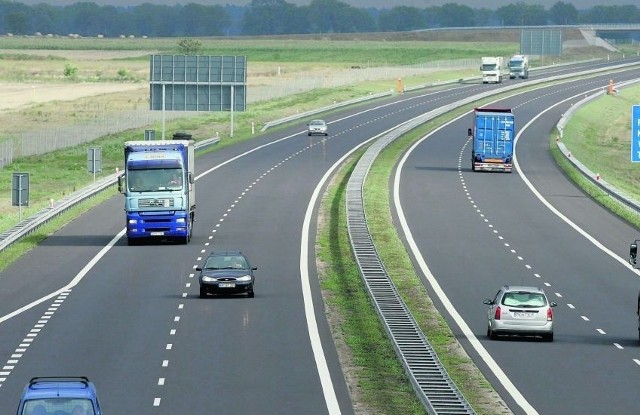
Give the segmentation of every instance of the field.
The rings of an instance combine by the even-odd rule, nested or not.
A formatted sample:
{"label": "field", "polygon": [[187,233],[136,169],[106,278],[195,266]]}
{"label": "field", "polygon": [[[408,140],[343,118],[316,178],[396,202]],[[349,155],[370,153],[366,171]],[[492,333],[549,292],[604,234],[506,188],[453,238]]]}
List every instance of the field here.
{"label": "field", "polygon": [[[404,79],[407,84],[459,78],[476,73],[474,69],[428,66],[434,62],[474,58],[483,55],[510,55],[518,48],[516,36],[506,33],[491,44],[463,33],[444,39],[431,34],[404,34],[337,35],[291,39],[203,39],[202,54],[247,55],[249,64],[248,84],[253,87],[279,88],[297,78],[314,77],[337,79],[370,68],[382,68],[387,77],[362,80],[355,77],[351,83],[337,85],[327,82],[326,86],[289,96],[254,103],[246,113],[236,115],[238,126],[232,140],[224,135],[228,116],[209,114],[171,122],[167,129],[191,132],[196,138],[206,138],[215,130],[223,132],[220,147],[251,139],[250,121],[263,122],[334,102],[394,88],[396,69],[423,66],[425,70]],[[114,39],[10,38],[0,37],[0,121],[0,140],[27,130],[47,129],[101,116],[113,110],[131,111],[148,107],[148,56],[155,53],[178,54],[176,39]],[[350,166],[346,166],[333,187],[330,199],[340,203],[325,205],[328,228],[321,228],[319,245],[327,247],[324,253],[326,275],[322,275],[327,307],[341,353],[359,413],[420,413],[393,354],[380,345],[384,342],[375,312],[366,309],[368,302],[358,282],[358,275],[347,251],[341,251],[333,258],[331,244],[335,236],[328,229],[343,229],[338,212],[343,203],[339,195]],[[11,171],[31,172],[33,206],[26,211],[31,213],[92,181],[86,170],[86,146],[18,160],[0,172],[0,230],[16,223],[19,214],[10,204],[9,187]],[[444,360],[448,370],[480,414],[509,413],[491,388],[466,357],[442,320],[435,315],[426,293],[417,278],[403,283],[412,303],[412,311]],[[93,141],[103,148],[104,175],[120,166],[122,141],[142,136],[143,127]],[[336,269],[353,278],[349,288],[331,283],[332,272]],[[585,49],[582,55],[574,51],[563,59],[591,58],[607,52]],[[412,277],[404,259],[388,268],[406,271],[405,276]],[[3,268],[11,261],[0,253],[0,262]],[[385,249],[396,256],[399,243]],[[391,155],[385,162],[389,169],[395,164]],[[35,237],[42,239],[50,229]],[[383,185],[377,192],[388,191]],[[28,244],[16,249],[28,249]]]}

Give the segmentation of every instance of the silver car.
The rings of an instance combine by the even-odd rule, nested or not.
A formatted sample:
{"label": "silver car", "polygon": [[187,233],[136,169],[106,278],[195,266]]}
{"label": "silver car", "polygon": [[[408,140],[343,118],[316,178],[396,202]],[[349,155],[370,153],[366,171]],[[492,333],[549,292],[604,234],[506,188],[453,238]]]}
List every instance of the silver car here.
{"label": "silver car", "polygon": [[543,289],[529,286],[511,286],[505,285],[498,291],[493,300],[485,299],[483,303],[489,306],[487,336],[491,339],[495,339],[499,335],[527,335],[540,336],[545,340],[551,342],[554,336],[553,325],[553,309],[557,304],[553,302],[549,302]]}
{"label": "silver car", "polygon": [[308,136],[315,135],[322,135],[327,136],[328,134],[328,129],[327,125],[325,121],[320,119],[310,121],[307,125],[308,127]]}

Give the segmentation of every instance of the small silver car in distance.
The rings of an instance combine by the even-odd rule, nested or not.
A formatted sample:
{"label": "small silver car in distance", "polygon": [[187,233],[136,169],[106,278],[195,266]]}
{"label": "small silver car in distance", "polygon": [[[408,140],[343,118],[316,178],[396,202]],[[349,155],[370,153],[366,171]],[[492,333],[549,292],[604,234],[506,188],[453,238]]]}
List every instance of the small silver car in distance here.
{"label": "small silver car in distance", "polygon": [[325,121],[320,119],[310,121],[307,125],[308,127],[308,136],[317,135],[322,135],[327,136],[328,134],[328,129],[327,125]]}
{"label": "small silver car in distance", "polygon": [[557,304],[553,302],[549,302],[543,289],[529,286],[511,286],[505,285],[498,291],[493,300],[485,299],[483,303],[489,306],[487,336],[491,339],[496,339],[498,335],[524,335],[541,336],[543,340],[552,342],[554,337],[553,320],[553,309]]}

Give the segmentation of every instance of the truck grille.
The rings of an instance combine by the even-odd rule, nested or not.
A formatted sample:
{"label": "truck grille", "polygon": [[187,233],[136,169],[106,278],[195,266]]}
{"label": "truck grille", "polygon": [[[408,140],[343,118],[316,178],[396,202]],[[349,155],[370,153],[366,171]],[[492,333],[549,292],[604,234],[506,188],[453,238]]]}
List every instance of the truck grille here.
{"label": "truck grille", "polygon": [[139,200],[139,208],[152,207],[174,207],[174,199],[170,198],[163,199],[149,198]]}

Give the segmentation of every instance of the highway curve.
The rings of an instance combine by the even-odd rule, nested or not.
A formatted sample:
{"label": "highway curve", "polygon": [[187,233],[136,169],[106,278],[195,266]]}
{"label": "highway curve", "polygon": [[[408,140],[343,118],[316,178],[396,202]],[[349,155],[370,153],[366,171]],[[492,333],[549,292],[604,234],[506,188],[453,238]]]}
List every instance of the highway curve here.
{"label": "highway curve", "polygon": [[[349,153],[378,134],[420,114],[495,86],[468,83],[440,91],[413,92],[326,115],[330,130],[329,138],[307,137],[303,122],[246,142],[197,157],[197,208],[195,234],[189,246],[163,243],[129,247],[123,239],[124,216],[122,195],[117,195],[73,221],[5,270],[0,279],[0,360],[5,361],[0,378],[0,408],[16,408],[21,387],[34,375],[86,375],[97,384],[105,413],[172,414],[351,414],[353,409],[324,314],[313,258],[313,243],[318,197],[332,171]],[[255,298],[199,298],[194,269],[211,250],[240,249],[258,266]],[[458,202],[462,223],[470,223],[472,229],[437,229],[423,244],[442,241],[444,248],[456,240],[455,263],[465,264],[464,258],[495,264],[502,253],[491,251],[480,257],[478,241],[487,237],[483,225]],[[467,127],[452,136],[437,160],[422,158],[416,173],[442,175],[445,197],[461,197],[456,164],[450,164],[451,152],[461,151]],[[582,238],[572,238],[567,264],[583,264]],[[469,305],[482,304],[477,293],[493,294],[497,280],[482,283]],[[559,312],[558,341],[549,347],[562,347],[565,312]],[[517,182],[519,175],[484,175],[481,184],[490,179]],[[429,218],[421,221],[431,225],[440,202],[429,199]],[[612,353],[618,352],[604,341],[595,344]],[[534,218],[548,218],[546,210],[539,208]],[[591,302],[578,298],[577,306],[595,305]],[[611,290],[621,278],[608,278]],[[495,344],[513,351],[512,342]],[[504,187],[522,197],[530,193]],[[481,322],[469,325],[481,334]],[[549,384],[539,380],[534,384],[541,388]],[[305,253],[312,260],[304,267]],[[596,270],[591,263],[583,272]],[[528,343],[518,343],[529,353]],[[477,318],[473,309],[467,316]],[[624,330],[630,337],[635,331]]]}
{"label": "highway curve", "polygon": [[[473,120],[470,112],[424,139],[407,154],[398,170],[395,209],[406,221],[404,236],[428,287],[439,287],[443,293],[435,302],[464,346],[515,413],[568,414],[633,414],[638,413],[634,387],[640,382],[640,351],[638,344],[636,305],[638,277],[627,264],[629,242],[638,237],[638,231],[605,210],[572,184],[555,164],[549,151],[549,138],[555,125],[563,113],[591,90],[600,89],[612,78],[617,82],[638,77],[636,70],[538,89],[494,102],[493,106],[513,108],[520,134],[516,142],[517,169],[513,174],[472,172],[470,165],[471,151],[466,132]],[[559,306],[555,309],[555,341],[547,343],[528,338],[491,341],[486,336],[487,327],[485,298],[493,298],[500,285],[540,285]]]}

